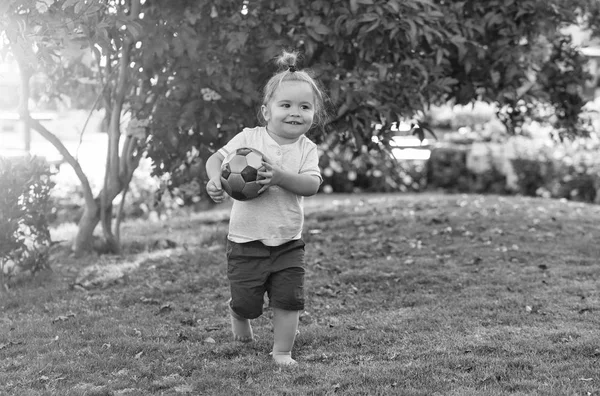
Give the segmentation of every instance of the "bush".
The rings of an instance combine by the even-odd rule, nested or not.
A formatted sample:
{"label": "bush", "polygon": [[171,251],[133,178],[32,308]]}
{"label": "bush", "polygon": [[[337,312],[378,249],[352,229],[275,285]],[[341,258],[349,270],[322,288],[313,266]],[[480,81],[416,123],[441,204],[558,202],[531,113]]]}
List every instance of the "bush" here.
{"label": "bush", "polygon": [[[439,188],[449,192],[486,193],[502,194],[509,193],[550,198],[561,198],[586,202],[600,202],[600,158],[596,155],[600,147],[600,141],[589,140],[559,143],[554,143],[521,137],[514,137],[503,144],[493,143],[478,143],[486,146],[487,158],[478,158],[487,165],[482,167],[483,171],[478,171],[469,166],[469,158],[476,145],[454,144],[439,144],[433,147],[427,169],[427,188]],[[511,176],[515,177],[511,184],[508,180]],[[510,165],[507,170],[506,163]]]}
{"label": "bush", "polygon": [[357,153],[346,146],[339,145],[329,150],[320,150],[320,167],[322,171],[323,181],[321,191],[328,193],[370,192],[417,191],[423,190],[426,185],[425,162],[416,160],[412,161],[399,161],[392,157],[389,152],[377,149],[367,150]]}
{"label": "bush", "polygon": [[467,168],[466,162],[469,146],[465,145],[438,145],[432,148],[431,155],[427,167],[427,185],[432,188],[440,188],[450,192],[468,192],[471,188],[472,175]]}
{"label": "bush", "polygon": [[530,159],[524,158],[516,158],[511,161],[517,175],[518,193],[528,196],[541,196],[546,195],[545,192],[552,190],[552,185],[555,180],[555,165],[553,161],[547,160]]}
{"label": "bush", "polygon": [[53,186],[50,168],[45,160],[34,157],[12,158],[0,158],[0,184],[2,188],[0,192],[0,276],[4,281],[4,276],[25,270],[35,272],[48,266],[48,251],[51,241],[48,223],[48,216],[51,209],[50,192]]}

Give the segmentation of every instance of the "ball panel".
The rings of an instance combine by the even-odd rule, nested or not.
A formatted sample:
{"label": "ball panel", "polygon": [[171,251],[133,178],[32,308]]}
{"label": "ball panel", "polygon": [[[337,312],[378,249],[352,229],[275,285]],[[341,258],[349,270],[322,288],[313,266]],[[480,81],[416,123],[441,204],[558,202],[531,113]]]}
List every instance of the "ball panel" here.
{"label": "ball panel", "polygon": [[242,191],[243,195],[250,199],[257,197],[259,195],[258,192],[262,187],[262,185],[257,183],[258,182],[250,182],[245,184],[244,188]]}
{"label": "ball panel", "polygon": [[249,198],[245,196],[242,192],[233,191],[231,195],[231,197],[237,200],[242,201],[248,200]]}
{"label": "ball panel", "polygon": [[245,182],[241,175],[237,173],[232,173],[227,180],[228,183],[233,193],[234,192],[240,192],[244,189]]}
{"label": "ball panel", "polygon": [[253,152],[251,148],[243,147],[244,148],[239,148],[236,150],[236,154],[243,156],[245,156],[252,152]]}
{"label": "ball panel", "polygon": [[227,179],[223,177],[221,177],[221,182],[223,190],[225,190],[226,193],[231,196],[233,191],[232,190],[230,185],[229,184]]}
{"label": "ball panel", "polygon": [[248,165],[257,169],[261,168],[262,166],[263,158],[261,154],[255,151],[252,151],[246,155],[246,160]]}
{"label": "ball panel", "polygon": [[252,182],[257,180],[258,173],[257,169],[251,166],[246,166],[242,171],[240,174],[246,183],[247,182]]}
{"label": "ball panel", "polygon": [[222,178],[227,179],[231,173],[231,169],[229,163],[223,163],[221,170],[221,176]]}
{"label": "ball panel", "polygon": [[230,165],[231,172],[236,173],[241,173],[241,172],[247,165],[247,164],[245,156],[244,156],[234,155],[229,162],[229,167]]}

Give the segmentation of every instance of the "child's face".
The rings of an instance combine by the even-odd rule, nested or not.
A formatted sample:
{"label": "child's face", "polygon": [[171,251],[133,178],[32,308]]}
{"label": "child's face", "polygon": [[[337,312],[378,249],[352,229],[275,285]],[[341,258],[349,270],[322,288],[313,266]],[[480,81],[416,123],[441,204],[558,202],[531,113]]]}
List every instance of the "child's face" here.
{"label": "child's face", "polygon": [[295,141],[309,130],[313,123],[315,111],[314,94],[312,88],[309,83],[302,81],[284,81],[277,89],[268,104],[262,106],[262,113],[267,123],[267,127],[270,133],[281,139],[280,143],[291,143]]}

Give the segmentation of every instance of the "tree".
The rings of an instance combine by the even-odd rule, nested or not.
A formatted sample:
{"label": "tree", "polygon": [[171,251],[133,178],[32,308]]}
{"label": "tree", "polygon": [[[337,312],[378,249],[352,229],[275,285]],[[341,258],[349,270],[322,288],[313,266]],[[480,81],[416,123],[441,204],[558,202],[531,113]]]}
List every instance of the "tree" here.
{"label": "tree", "polygon": [[[419,119],[432,105],[450,101],[461,104],[481,100],[498,104],[500,116],[511,133],[518,133],[520,124],[527,118],[540,117],[540,108],[554,112],[553,122],[560,136],[586,136],[589,131],[579,117],[583,103],[579,89],[586,76],[580,65],[580,55],[560,29],[574,23],[598,27],[598,4],[593,0],[581,0],[568,4],[559,0],[493,0],[487,1],[407,0],[289,0],[277,2],[270,0],[243,1],[231,0],[218,2],[177,2],[181,23],[174,29],[182,34],[170,42],[160,39],[162,61],[153,65],[143,64],[150,78],[162,78],[166,98],[159,112],[153,114],[153,128],[148,149],[155,163],[154,174],[171,174],[171,187],[182,185],[197,177],[196,169],[215,147],[247,125],[255,123],[254,115],[260,104],[260,89],[272,72],[268,62],[284,48],[301,50],[305,57],[303,66],[312,68],[329,93],[332,114],[326,131],[313,131],[317,141],[327,140],[326,148],[336,144],[350,145],[357,153],[362,148],[386,147],[391,138],[393,125],[402,119]],[[153,12],[164,13],[156,7]]]}
{"label": "tree", "polygon": [[[134,170],[137,166],[142,153],[137,142],[145,140],[145,122],[142,109],[134,114],[121,145],[121,117],[126,108],[126,98],[134,94],[136,87],[131,80],[130,58],[134,45],[142,30],[138,22],[141,4],[139,0],[124,1],[82,0],[10,0],[2,4],[3,17],[0,25],[9,39],[12,52],[18,62],[21,74],[21,97],[20,116],[27,128],[33,128],[53,144],[73,168],[81,184],[86,203],[73,246],[75,253],[81,253],[91,248],[93,231],[101,220],[108,251],[119,252],[118,220],[116,226],[116,236],[112,228],[112,201],[121,193],[123,202]],[[109,119],[108,137],[109,145],[103,190],[95,198],[87,178],[77,161],[56,136],[37,121],[31,118],[27,104],[29,96],[29,81],[34,71],[43,71],[55,79],[54,94],[60,93],[61,89],[56,80],[71,72],[74,62],[90,73],[101,83],[101,97]],[[85,50],[95,53],[96,65],[84,65],[80,59]],[[78,75],[71,75],[71,81],[77,80]]]}

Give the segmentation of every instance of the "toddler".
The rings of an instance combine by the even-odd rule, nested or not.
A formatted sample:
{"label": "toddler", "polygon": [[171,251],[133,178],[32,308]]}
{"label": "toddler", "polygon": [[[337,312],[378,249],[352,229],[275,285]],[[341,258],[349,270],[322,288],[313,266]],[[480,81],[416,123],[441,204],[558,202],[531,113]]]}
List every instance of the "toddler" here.
{"label": "toddler", "polygon": [[225,156],[241,147],[252,147],[265,155],[264,171],[259,171],[261,189],[257,198],[247,201],[234,201],[231,212],[226,250],[231,297],[229,303],[233,336],[235,340],[246,342],[254,340],[250,320],[259,317],[262,313],[264,292],[269,296],[269,305],[273,312],[274,337],[272,355],[278,365],[296,365],[291,354],[298,326],[300,312],[304,309],[304,244],[302,237],[304,218],[303,197],[316,194],[322,181],[318,163],[317,146],[304,135],[315,125],[322,124],[324,116],[323,92],[309,73],[296,67],[297,53],[284,52],[277,60],[280,70],[266,84],[260,113],[264,126],[246,128],[235,136],[207,160],[206,168],[209,179],[206,187],[209,196],[219,204],[226,198],[220,182],[220,168]]}

